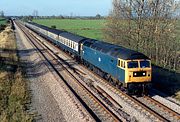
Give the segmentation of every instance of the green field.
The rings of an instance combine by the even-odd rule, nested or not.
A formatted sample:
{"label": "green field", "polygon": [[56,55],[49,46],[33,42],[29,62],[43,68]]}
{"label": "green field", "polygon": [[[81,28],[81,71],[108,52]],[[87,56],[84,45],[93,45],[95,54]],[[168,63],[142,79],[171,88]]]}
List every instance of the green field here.
{"label": "green field", "polygon": [[7,20],[3,18],[0,17],[0,25],[8,23],[7,22]]}
{"label": "green field", "polygon": [[77,33],[76,34],[90,38],[96,39],[100,40],[103,39],[102,29],[104,28],[106,20],[90,20],[74,19],[36,19],[32,21],[34,22],[51,27],[53,25],[55,25],[57,29],[63,29],[73,33]]}
{"label": "green field", "polygon": [[[102,29],[105,28],[105,24],[106,20],[90,20],[74,19],[34,19],[33,22],[37,22],[36,23],[51,27],[53,25],[54,25],[58,28],[56,29],[63,29],[73,33],[75,33],[79,35],[95,39],[102,40],[103,38]],[[177,23],[176,32],[177,37],[177,41],[180,42],[180,19]]]}

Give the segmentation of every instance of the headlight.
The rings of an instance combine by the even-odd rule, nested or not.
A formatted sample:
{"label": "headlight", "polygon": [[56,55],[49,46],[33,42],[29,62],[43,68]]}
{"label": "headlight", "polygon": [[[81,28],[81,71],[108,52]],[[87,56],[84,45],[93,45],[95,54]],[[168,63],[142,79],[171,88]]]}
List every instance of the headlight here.
{"label": "headlight", "polygon": [[137,74],[138,73],[134,73],[135,77]]}
{"label": "headlight", "polygon": [[143,73],[144,77],[146,74],[147,73]]}

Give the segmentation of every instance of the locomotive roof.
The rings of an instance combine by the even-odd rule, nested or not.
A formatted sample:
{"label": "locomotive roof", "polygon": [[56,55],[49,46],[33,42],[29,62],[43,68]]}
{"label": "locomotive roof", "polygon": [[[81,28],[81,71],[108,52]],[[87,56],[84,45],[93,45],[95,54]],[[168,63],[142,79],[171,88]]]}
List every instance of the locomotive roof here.
{"label": "locomotive roof", "polygon": [[119,46],[105,42],[100,41],[91,39],[89,39],[85,41],[84,44],[85,45],[94,49],[100,51],[104,53],[106,53],[111,56],[122,59],[126,60],[141,59],[149,59],[148,57],[141,53],[136,51],[125,48],[121,46]]}
{"label": "locomotive roof", "polygon": [[55,29],[42,25],[36,23],[30,22],[29,23],[31,24],[41,28],[48,31],[58,35],[61,33],[65,32],[64,31]]}
{"label": "locomotive roof", "polygon": [[84,37],[73,34],[69,32],[63,32],[65,33],[60,33],[59,35],[70,40],[74,41],[78,43],[84,39],[87,39]]}

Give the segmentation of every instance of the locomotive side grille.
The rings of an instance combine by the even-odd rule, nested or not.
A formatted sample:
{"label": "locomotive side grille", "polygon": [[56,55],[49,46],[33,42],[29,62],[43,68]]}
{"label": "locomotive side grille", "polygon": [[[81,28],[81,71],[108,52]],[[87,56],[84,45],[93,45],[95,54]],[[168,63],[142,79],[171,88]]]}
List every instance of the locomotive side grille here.
{"label": "locomotive side grille", "polygon": [[147,73],[145,72],[147,71],[140,71],[138,72],[133,72],[133,77],[145,77]]}

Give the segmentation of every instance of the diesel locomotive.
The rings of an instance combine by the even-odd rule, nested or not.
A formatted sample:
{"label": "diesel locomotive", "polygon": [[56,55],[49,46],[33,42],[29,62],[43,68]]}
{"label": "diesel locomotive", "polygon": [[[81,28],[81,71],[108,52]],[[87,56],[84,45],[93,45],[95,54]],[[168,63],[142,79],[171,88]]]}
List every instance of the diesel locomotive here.
{"label": "diesel locomotive", "polygon": [[148,57],[141,53],[136,51],[125,48],[121,46],[116,45],[101,41],[80,36],[66,31],[54,29],[45,26],[30,22],[26,23],[25,22],[25,26],[42,36],[47,39],[52,43],[56,45],[64,51],[70,53],[77,61],[81,63],[99,75],[113,84],[120,88],[126,88],[127,92],[130,94],[147,94],[149,89],[151,88],[151,80],[152,74],[151,61]]}

